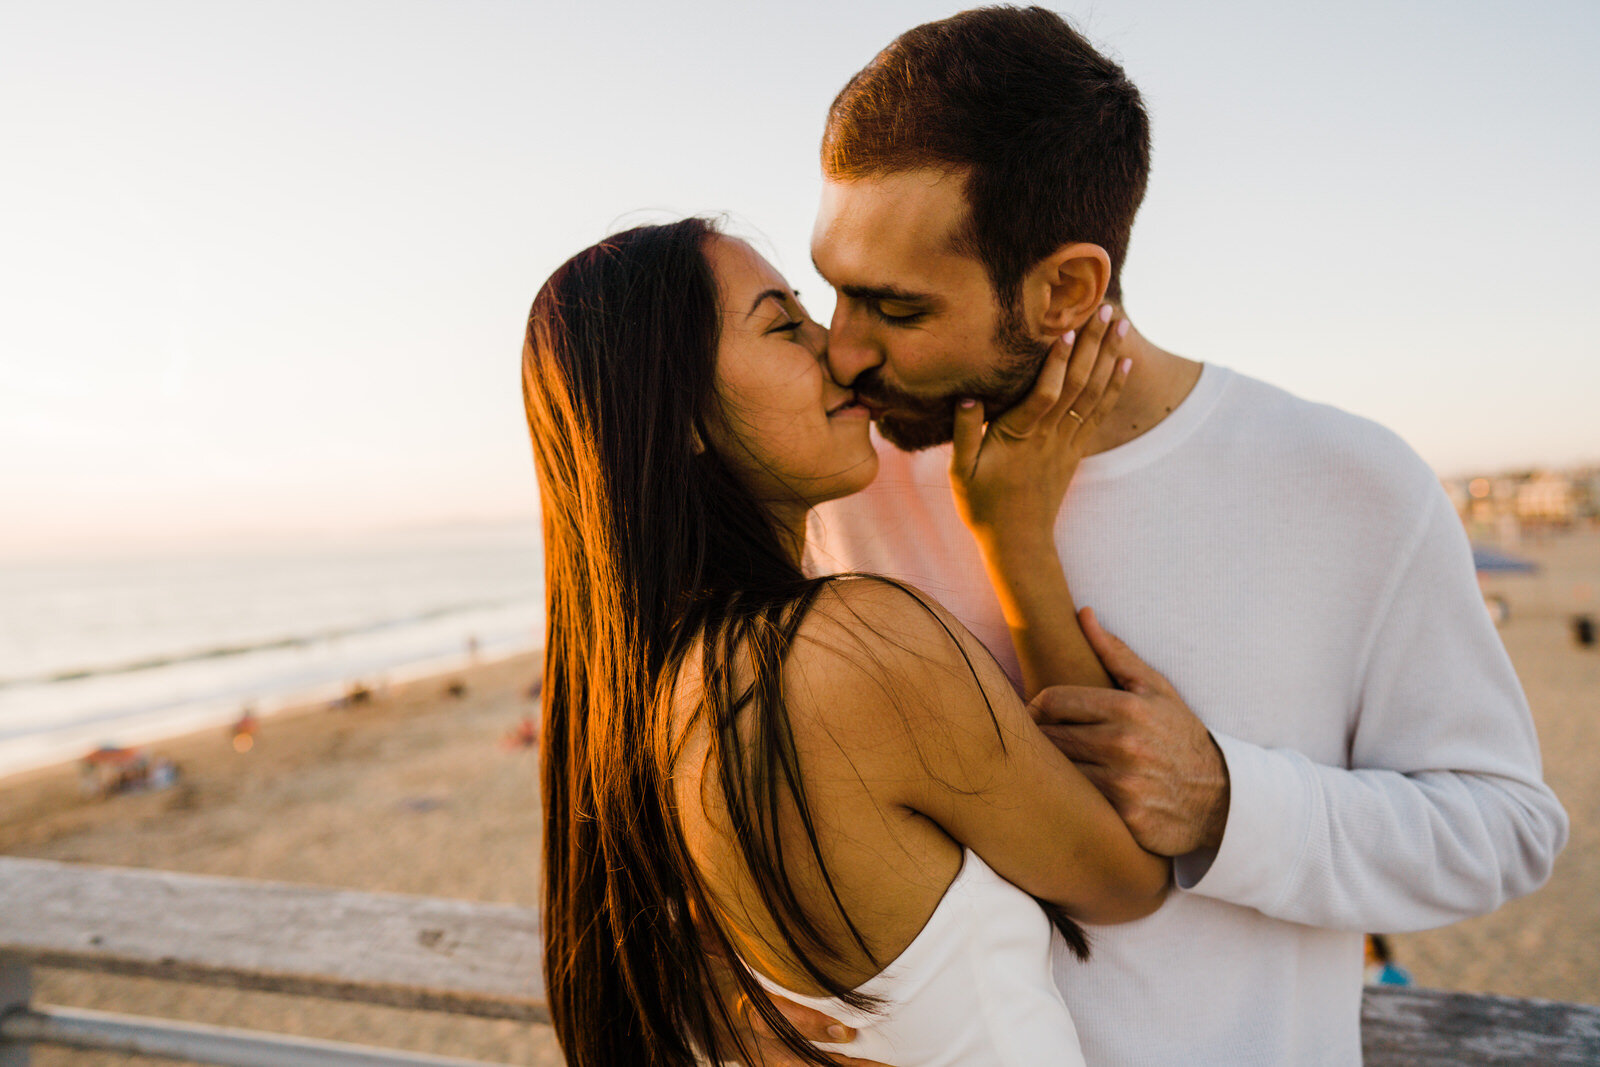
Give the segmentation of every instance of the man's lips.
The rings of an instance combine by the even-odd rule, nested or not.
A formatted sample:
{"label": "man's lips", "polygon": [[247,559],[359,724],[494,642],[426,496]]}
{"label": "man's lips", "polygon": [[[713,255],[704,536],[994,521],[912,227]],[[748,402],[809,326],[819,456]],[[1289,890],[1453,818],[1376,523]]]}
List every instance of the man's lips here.
{"label": "man's lips", "polygon": [[853,394],[851,396],[839,404],[827,410],[826,415],[830,418],[842,412],[853,409],[865,408],[871,414],[871,407],[857,395]]}
{"label": "man's lips", "polygon": [[936,413],[918,405],[888,400],[876,400],[858,395],[857,404],[866,409],[872,419],[876,421],[888,416],[897,414],[905,418],[922,418]]}

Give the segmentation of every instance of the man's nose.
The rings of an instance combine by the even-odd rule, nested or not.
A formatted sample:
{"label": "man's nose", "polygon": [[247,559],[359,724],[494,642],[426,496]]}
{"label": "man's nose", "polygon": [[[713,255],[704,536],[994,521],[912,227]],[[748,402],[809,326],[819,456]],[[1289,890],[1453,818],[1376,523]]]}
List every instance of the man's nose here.
{"label": "man's nose", "polygon": [[860,315],[852,314],[846,300],[840,299],[835,308],[830,324],[827,359],[830,375],[836,382],[850,387],[860,374],[881,364],[883,360],[881,352],[871,344]]}

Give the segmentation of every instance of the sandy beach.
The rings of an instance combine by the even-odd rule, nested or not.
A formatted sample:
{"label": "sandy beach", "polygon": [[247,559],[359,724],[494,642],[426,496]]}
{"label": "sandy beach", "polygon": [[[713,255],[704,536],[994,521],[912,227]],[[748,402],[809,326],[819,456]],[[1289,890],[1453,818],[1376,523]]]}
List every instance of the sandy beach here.
{"label": "sandy beach", "polygon": [[[537,902],[538,813],[536,760],[530,751],[507,751],[498,740],[536,705],[526,694],[539,663],[530,655],[457,672],[466,694],[452,698],[442,677],[396,686],[365,705],[303,708],[265,719],[253,750],[237,754],[221,729],[149,746],[182,765],[182,784],[161,792],[97,800],[81,795],[75,767],[50,768],[0,782],[0,853],[530,905]],[[1539,575],[1494,579],[1485,588],[1506,598],[1512,614],[1501,632],[1527,690],[1543,744],[1547,777],[1572,815],[1572,839],[1547,888],[1481,919],[1394,939],[1398,960],[1425,986],[1600,1003],[1600,960],[1591,948],[1600,938],[1600,785],[1592,754],[1600,749],[1600,648],[1578,648],[1569,621],[1579,611],[1600,615],[1600,533],[1529,539],[1512,550],[1541,564]],[[550,1032],[542,1027],[96,975],[40,971],[40,1001],[371,1043],[515,1064],[560,1063]],[[39,1049],[34,1061],[42,1067],[121,1063],[130,1058]]]}
{"label": "sandy beach", "polygon": [[1393,940],[1400,960],[1424,986],[1600,1004],[1600,959],[1593,947],[1600,942],[1600,776],[1596,754],[1600,752],[1600,647],[1580,648],[1573,638],[1571,620],[1578,613],[1590,615],[1600,624],[1600,531],[1531,537],[1505,550],[1540,564],[1539,574],[1497,577],[1485,581],[1485,592],[1505,597],[1511,617],[1500,631],[1528,697],[1541,742],[1546,780],[1564,804],[1571,822],[1571,838],[1546,887],[1488,916]]}
{"label": "sandy beach", "polygon": [[[539,829],[536,756],[530,751],[507,751],[498,741],[535,703],[526,694],[540,667],[537,655],[524,656],[393,687],[368,703],[339,708],[321,704],[266,717],[250,752],[236,753],[223,729],[148,746],[180,763],[183,783],[166,791],[96,800],[80,794],[76,767],[46,769],[0,782],[0,853],[100,864],[133,866],[534,906],[537,902]],[[374,1044],[510,1064],[553,1065],[562,1062],[548,1027],[154,981],[41,969],[36,974],[39,1001]],[[124,1056],[39,1048],[33,1061],[40,1067],[167,1062]],[[447,695],[451,679],[465,683],[464,696]]]}

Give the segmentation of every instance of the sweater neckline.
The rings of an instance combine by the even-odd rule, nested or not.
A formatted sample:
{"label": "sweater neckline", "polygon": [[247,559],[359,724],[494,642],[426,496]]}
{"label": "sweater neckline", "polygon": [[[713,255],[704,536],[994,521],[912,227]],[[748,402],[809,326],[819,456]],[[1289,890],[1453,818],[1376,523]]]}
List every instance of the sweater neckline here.
{"label": "sweater neckline", "polygon": [[1112,449],[1086,457],[1080,463],[1074,479],[1094,481],[1113,479],[1147,466],[1171,452],[1191,436],[1210,416],[1233,377],[1233,371],[1211,363],[1203,363],[1199,377],[1190,392],[1173,411],[1146,432]]}

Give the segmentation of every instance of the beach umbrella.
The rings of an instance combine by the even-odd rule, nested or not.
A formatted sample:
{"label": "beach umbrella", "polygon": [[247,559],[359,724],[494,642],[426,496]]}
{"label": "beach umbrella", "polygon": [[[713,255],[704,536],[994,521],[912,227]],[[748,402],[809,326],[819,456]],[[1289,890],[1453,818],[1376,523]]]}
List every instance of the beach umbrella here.
{"label": "beach umbrella", "polygon": [[1472,545],[1472,552],[1476,571],[1481,574],[1486,573],[1515,573],[1530,574],[1538,571],[1538,565],[1531,561],[1479,545]]}

